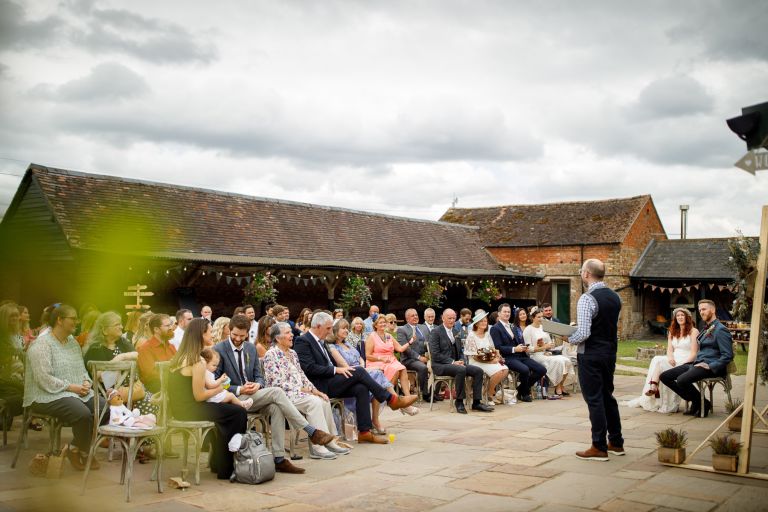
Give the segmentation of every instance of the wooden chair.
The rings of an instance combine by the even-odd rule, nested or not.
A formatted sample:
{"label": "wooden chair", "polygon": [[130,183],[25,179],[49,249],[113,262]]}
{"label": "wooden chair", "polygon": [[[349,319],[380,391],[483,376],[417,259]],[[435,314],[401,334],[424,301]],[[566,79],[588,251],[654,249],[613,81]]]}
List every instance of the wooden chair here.
{"label": "wooden chair", "polygon": [[0,399],[0,422],[2,422],[3,440],[3,447],[7,446],[7,433],[10,426],[10,422],[13,419],[8,417],[6,406],[6,402],[4,399]]}
{"label": "wooden chair", "polygon": [[25,407],[23,411],[22,421],[20,427],[20,432],[19,439],[14,457],[11,464],[11,468],[15,468],[22,448],[28,448],[28,431],[33,420],[37,420],[41,421],[47,425],[49,429],[49,440],[48,453],[59,453],[61,442],[61,434],[62,424],[57,417],[34,412],[29,407]]}
{"label": "wooden chair", "polygon": [[[122,448],[122,463],[120,483],[125,486],[125,502],[131,502],[131,486],[133,474],[133,466],[138,450],[146,443],[151,440],[155,440],[158,452],[153,473],[156,479],[158,492],[162,494],[162,462],[163,458],[162,445],[165,429],[159,425],[149,429],[135,429],[127,427],[114,425],[101,425],[101,418],[110,412],[108,403],[104,411],[100,410],[100,396],[108,401],[111,390],[124,386],[128,386],[128,399],[126,405],[130,410],[133,404],[132,398],[133,386],[137,379],[136,366],[135,361],[91,361],[88,366],[93,381],[96,394],[94,401],[94,412],[93,437],[86,464],[83,480],[81,495],[85,493],[86,486],[92,461],[101,440],[106,438],[118,442]],[[116,377],[115,381],[107,388],[101,378],[104,372],[113,372]]]}
{"label": "wooden chair", "polygon": [[177,420],[173,418],[169,408],[168,388],[170,373],[170,362],[165,361],[155,363],[160,376],[161,394],[161,406],[159,424],[165,428],[164,442],[174,433],[181,433],[183,441],[182,462],[183,466],[182,477],[185,481],[188,473],[188,441],[192,436],[195,461],[195,484],[200,485],[200,457],[203,441],[208,433],[215,429],[215,423],[211,421],[187,421]]}
{"label": "wooden chair", "polygon": [[[432,369],[432,362],[430,349],[428,343],[427,345],[428,363],[427,361],[429,375],[428,382],[431,390],[430,399],[430,412],[433,407],[435,390],[438,384],[447,386],[449,390],[455,389],[455,378],[451,376],[439,376],[435,375]],[[455,405],[453,399],[449,399],[449,411],[454,411]]]}
{"label": "wooden chair", "polygon": [[719,384],[722,385],[729,401],[732,401],[731,396],[732,384],[730,376],[731,374],[736,372],[737,368],[735,362],[731,361],[728,365],[726,375],[722,377],[716,377],[706,378],[695,383],[698,387],[701,399],[700,408],[700,417],[704,417],[705,411],[705,389],[708,389],[709,393],[709,400],[714,408],[713,393],[714,387]]}

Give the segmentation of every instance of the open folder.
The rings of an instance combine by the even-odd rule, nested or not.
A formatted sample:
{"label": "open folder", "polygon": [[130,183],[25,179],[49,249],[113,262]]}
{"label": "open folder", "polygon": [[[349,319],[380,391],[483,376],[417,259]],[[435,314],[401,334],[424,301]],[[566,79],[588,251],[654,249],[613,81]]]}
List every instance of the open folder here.
{"label": "open folder", "polygon": [[577,327],[566,324],[551,321],[546,319],[542,319],[542,327],[544,331],[548,333],[567,337],[573,334],[577,329]]}

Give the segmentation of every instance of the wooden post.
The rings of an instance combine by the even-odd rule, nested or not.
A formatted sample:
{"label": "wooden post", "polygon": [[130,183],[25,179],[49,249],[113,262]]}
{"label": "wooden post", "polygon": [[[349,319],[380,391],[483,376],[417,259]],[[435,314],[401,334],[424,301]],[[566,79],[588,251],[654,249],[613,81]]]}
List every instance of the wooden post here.
{"label": "wooden post", "polygon": [[749,467],[753,428],[753,410],[759,415],[759,411],[754,410],[755,399],[758,374],[758,358],[765,294],[766,273],[768,266],[768,207],[763,205],[760,236],[760,250],[757,263],[757,275],[752,307],[751,327],[743,406],[743,411],[741,431],[741,441],[743,445],[739,457],[739,465],[737,470],[738,474],[745,474],[749,472]]}

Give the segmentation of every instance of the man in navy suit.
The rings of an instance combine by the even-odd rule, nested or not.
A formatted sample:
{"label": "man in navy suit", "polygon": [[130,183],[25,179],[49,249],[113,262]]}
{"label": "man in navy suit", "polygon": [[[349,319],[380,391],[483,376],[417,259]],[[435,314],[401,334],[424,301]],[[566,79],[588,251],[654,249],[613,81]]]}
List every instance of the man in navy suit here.
{"label": "man in navy suit", "polygon": [[368,443],[387,444],[389,438],[371,433],[372,425],[369,392],[379,402],[388,404],[391,409],[395,410],[407,407],[414,403],[418,397],[414,395],[400,397],[390,393],[373,380],[366,369],[362,367],[336,367],[325,346],[325,340],[332,330],[333,321],[331,315],[321,311],[312,316],[311,327],[306,333],[294,340],[294,349],[298,356],[303,371],[316,388],[332,398],[356,398],[356,410],[358,433],[358,443]]}
{"label": "man in navy suit", "polygon": [[284,439],[286,419],[292,428],[305,430],[313,443],[319,445],[327,445],[335,439],[333,435],[311,426],[291,402],[281,388],[264,388],[265,383],[260,371],[260,365],[255,346],[250,343],[245,343],[249,334],[250,321],[243,315],[234,315],[230,321],[230,337],[216,344],[213,348],[220,354],[220,363],[215,373],[216,379],[225,373],[231,381],[229,390],[241,399],[251,398],[254,402],[248,412],[257,412],[266,408],[270,417],[272,440],[272,450],[277,471],[288,473],[305,473],[304,469],[293,465],[285,456]]}
{"label": "man in navy suit", "polygon": [[530,391],[531,386],[542,378],[546,373],[546,368],[529,357],[527,344],[525,345],[521,334],[516,336],[509,321],[511,316],[511,306],[505,303],[498,306],[498,321],[490,328],[490,334],[496,348],[501,354],[510,370],[518,373],[518,386],[517,390],[518,400],[526,402],[532,402]]}

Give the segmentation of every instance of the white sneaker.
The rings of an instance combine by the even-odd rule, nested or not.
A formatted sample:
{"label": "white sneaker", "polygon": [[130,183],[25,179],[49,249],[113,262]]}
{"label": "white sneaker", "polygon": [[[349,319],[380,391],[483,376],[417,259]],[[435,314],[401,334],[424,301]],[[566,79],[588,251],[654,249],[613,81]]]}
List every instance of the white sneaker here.
{"label": "white sneaker", "polygon": [[332,442],[325,446],[326,449],[333,453],[341,455],[345,455],[349,454],[351,450],[347,448],[343,448],[340,446],[334,441],[332,441]]}
{"label": "white sneaker", "polygon": [[325,459],[330,460],[338,458],[335,453],[333,453],[323,446],[319,446],[311,445],[309,450],[310,458],[313,459]]}

